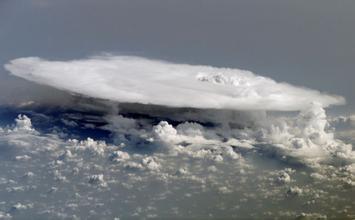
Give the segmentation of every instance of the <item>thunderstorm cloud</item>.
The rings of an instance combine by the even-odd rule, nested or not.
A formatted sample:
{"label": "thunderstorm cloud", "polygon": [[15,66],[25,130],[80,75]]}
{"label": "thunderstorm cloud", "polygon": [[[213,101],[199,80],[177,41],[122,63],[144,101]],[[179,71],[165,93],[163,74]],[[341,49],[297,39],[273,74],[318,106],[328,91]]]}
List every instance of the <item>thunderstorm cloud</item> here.
{"label": "thunderstorm cloud", "polygon": [[322,93],[318,91],[277,82],[269,78],[260,76],[245,70],[196,65],[178,64],[138,57],[126,56],[101,56],[81,60],[61,61],[51,61],[36,57],[19,58],[9,62],[4,67],[13,75],[38,83],[43,84],[67,91],[91,97],[120,102],[150,104],[175,107],[209,108],[218,109],[253,110],[277,110],[288,111],[301,110],[313,103],[319,103],[324,107],[342,104],[346,101],[343,97]]}

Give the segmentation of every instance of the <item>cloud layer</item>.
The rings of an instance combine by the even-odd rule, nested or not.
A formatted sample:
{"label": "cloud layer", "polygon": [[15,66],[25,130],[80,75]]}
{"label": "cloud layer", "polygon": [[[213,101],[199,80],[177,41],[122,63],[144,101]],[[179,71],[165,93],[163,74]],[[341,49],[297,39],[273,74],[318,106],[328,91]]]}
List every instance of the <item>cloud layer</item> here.
{"label": "cloud layer", "polygon": [[176,107],[208,108],[223,109],[252,110],[270,110],[291,111],[303,109],[314,102],[319,103],[324,107],[332,105],[343,104],[345,101],[343,97],[325,94],[318,91],[294,86],[286,83],[280,83],[268,78],[260,76],[245,70],[170,63],[162,61],[130,56],[105,56],[71,61],[50,61],[36,57],[19,58],[9,62],[5,67],[10,73],[19,77],[63,90],[87,96],[121,102],[149,104]]}
{"label": "cloud layer", "polygon": [[[0,205],[0,219],[68,219],[91,218],[95,219],[136,218],[156,217],[161,218],[242,218],[253,219],[284,218],[288,219],[297,217],[315,219],[336,218],[347,219],[354,216],[354,210],[348,207],[354,206],[355,163],[340,163],[336,166],[325,163],[316,163],[311,169],[290,164],[253,146],[246,140],[229,138],[227,142],[221,137],[211,134],[219,131],[193,123],[184,123],[174,126],[165,121],[160,122],[152,127],[137,128],[139,120],[126,118],[119,115],[111,115],[117,120],[110,119],[112,131],[120,135],[125,129],[132,136],[143,138],[153,137],[145,143],[152,148],[137,149],[133,142],[110,144],[104,141],[91,138],[83,139],[68,139],[59,137],[60,132],[44,133],[37,129],[35,121],[24,115],[19,115],[12,126],[0,127],[0,193],[2,201]],[[302,125],[306,134],[298,134],[290,129],[284,132],[294,141],[300,135],[309,135],[306,145],[295,148],[285,146],[285,153],[282,158],[289,154],[302,157],[302,153],[306,148],[317,149],[312,143],[320,137],[329,134],[323,131],[324,113],[315,105],[309,112],[302,112],[297,120],[301,125],[306,117],[310,123]],[[274,139],[274,143],[286,144],[287,141]],[[48,123],[53,123],[50,118],[58,115],[48,115]],[[256,211],[249,212],[251,203]],[[327,137],[329,143],[334,141],[331,137]],[[280,129],[274,131],[279,133]],[[307,209],[302,208],[307,205]]]}

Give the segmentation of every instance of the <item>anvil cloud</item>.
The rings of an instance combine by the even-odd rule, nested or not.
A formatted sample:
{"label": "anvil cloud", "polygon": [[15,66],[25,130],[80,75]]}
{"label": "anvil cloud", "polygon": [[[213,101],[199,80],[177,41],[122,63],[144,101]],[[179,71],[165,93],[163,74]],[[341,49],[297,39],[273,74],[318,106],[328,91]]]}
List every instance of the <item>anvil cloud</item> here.
{"label": "anvil cloud", "polygon": [[294,111],[303,109],[315,102],[324,107],[341,104],[345,102],[343,97],[325,94],[318,91],[277,82],[269,78],[260,76],[245,70],[196,65],[178,64],[138,57],[128,56],[100,56],[81,60],[61,61],[51,61],[36,57],[17,58],[9,62],[5,67],[11,74],[38,83],[54,87],[63,90],[91,97],[121,102],[151,104],[174,107],[210,108],[215,109],[260,110]]}

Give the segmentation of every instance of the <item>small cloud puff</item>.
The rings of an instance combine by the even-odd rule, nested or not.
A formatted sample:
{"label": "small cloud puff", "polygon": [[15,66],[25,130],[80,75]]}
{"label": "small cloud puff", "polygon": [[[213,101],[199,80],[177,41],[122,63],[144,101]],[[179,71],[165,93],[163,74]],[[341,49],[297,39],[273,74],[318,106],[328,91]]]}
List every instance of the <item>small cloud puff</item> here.
{"label": "small cloud puff", "polygon": [[34,131],[34,129],[33,129],[31,120],[25,115],[21,115],[21,114],[15,119],[16,125],[16,126],[14,130],[19,131]]}

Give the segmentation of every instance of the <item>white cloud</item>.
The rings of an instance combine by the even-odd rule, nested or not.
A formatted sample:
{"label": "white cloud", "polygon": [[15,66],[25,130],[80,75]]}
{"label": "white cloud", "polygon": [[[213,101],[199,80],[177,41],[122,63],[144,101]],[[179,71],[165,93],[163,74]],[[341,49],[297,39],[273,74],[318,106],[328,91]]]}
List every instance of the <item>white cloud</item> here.
{"label": "white cloud", "polygon": [[[337,153],[346,145],[334,138],[328,128],[325,112],[319,105],[315,105],[293,118],[272,118],[249,131],[250,127],[234,128],[226,125],[204,126],[195,122],[183,122],[176,125],[165,121],[155,123],[155,127],[140,118],[132,119],[119,115],[101,116],[108,120],[112,118],[112,124],[106,127],[117,133],[123,132],[133,135],[145,135],[156,138],[152,142],[148,142],[141,148],[136,148],[135,141],[128,141],[126,145],[111,145],[105,142],[90,138],[83,140],[66,140],[53,134],[45,134],[33,128],[30,118],[22,115],[17,118],[15,125],[0,129],[0,192],[5,205],[0,202],[0,215],[18,217],[25,215],[47,218],[63,217],[63,209],[67,217],[93,210],[90,214],[93,218],[106,217],[111,219],[115,216],[129,217],[137,212],[135,208],[145,202],[153,209],[140,209],[139,216],[147,216],[152,210],[160,217],[165,217],[164,212],[171,216],[169,200],[180,210],[176,217],[195,217],[198,210],[190,212],[185,209],[187,202],[197,204],[196,209],[200,208],[203,213],[206,208],[200,201],[208,198],[212,214],[217,214],[221,211],[241,215],[235,207],[245,208],[244,204],[254,203],[258,208],[253,217],[283,217],[279,210],[284,210],[292,216],[299,214],[299,206],[316,200],[318,207],[311,210],[322,213],[333,204],[352,204],[351,190],[355,183],[355,164],[344,160],[337,164],[327,163],[326,159],[338,157]],[[294,167],[289,163],[279,162],[280,158],[290,155],[301,160],[308,157],[312,162],[316,159],[318,167],[306,168],[299,166]],[[280,157],[269,157],[256,145],[266,143],[273,149],[282,148]],[[313,150],[323,152],[325,161],[318,160],[319,154],[312,154]],[[292,207],[286,202],[296,196],[299,198]],[[173,152],[161,151],[156,146],[162,144]],[[219,203],[227,198],[236,198],[230,203]],[[270,209],[269,202],[278,206],[277,210]],[[15,204],[19,204],[16,212],[11,212]],[[259,132],[264,130],[264,137],[258,137]],[[340,197],[338,192],[343,192],[348,196]],[[351,153],[345,152],[347,157],[351,157]],[[4,159],[2,155],[7,155],[10,159]],[[300,140],[295,146],[293,140]],[[329,195],[333,198],[329,204]],[[248,218],[249,214],[241,216]],[[348,215],[354,214],[349,210]]]}
{"label": "white cloud", "polygon": [[95,175],[91,175],[88,177],[88,181],[90,184],[99,185],[103,187],[107,186],[107,184],[104,179],[104,175],[102,174],[93,174]]}
{"label": "white cloud", "polygon": [[355,115],[353,114],[354,115],[344,116],[340,116],[334,117],[329,120],[329,122],[334,128],[334,133],[336,137],[350,143],[355,144]]}
{"label": "white cloud", "polygon": [[159,124],[153,127],[153,132],[155,136],[158,140],[162,140],[163,142],[174,143],[181,141],[181,139],[177,134],[177,130],[171,125],[167,122],[165,121],[161,121]]}
{"label": "white cloud", "polygon": [[344,143],[344,142],[334,137],[334,134],[327,119],[325,111],[319,104],[314,104],[308,108],[301,111],[297,117],[293,118],[284,118],[271,120],[269,125],[256,128],[256,132],[253,132],[248,136],[251,140],[257,133],[257,135],[261,133],[260,137],[256,136],[255,139],[260,143],[266,143],[272,151],[280,151],[279,153],[283,156],[287,155],[297,158],[301,161],[307,163],[312,164],[320,162],[328,162],[335,163],[339,160],[347,160],[353,162],[355,161],[355,153],[352,149],[352,145]]}
{"label": "white cloud", "polygon": [[251,110],[299,110],[304,108],[312,102],[318,102],[324,107],[345,102],[343,97],[325,94],[318,91],[294,86],[286,83],[280,83],[268,78],[256,75],[251,72],[245,70],[182,64],[177,64],[137,57],[121,56],[107,56],[105,57],[93,57],[88,59],[65,61],[50,61],[35,57],[19,58],[11,61],[4,66],[10,73],[19,77],[42,84],[48,85],[59,89],[92,97],[122,102],[163,105],[163,106],[205,108]]}
{"label": "white cloud", "polygon": [[18,115],[18,118],[15,119],[16,125],[15,130],[33,131],[35,130],[32,127],[32,123],[30,119],[25,115]]}
{"label": "white cloud", "polygon": [[12,217],[9,213],[5,213],[1,211],[0,212],[0,219],[7,220],[12,219]]}

